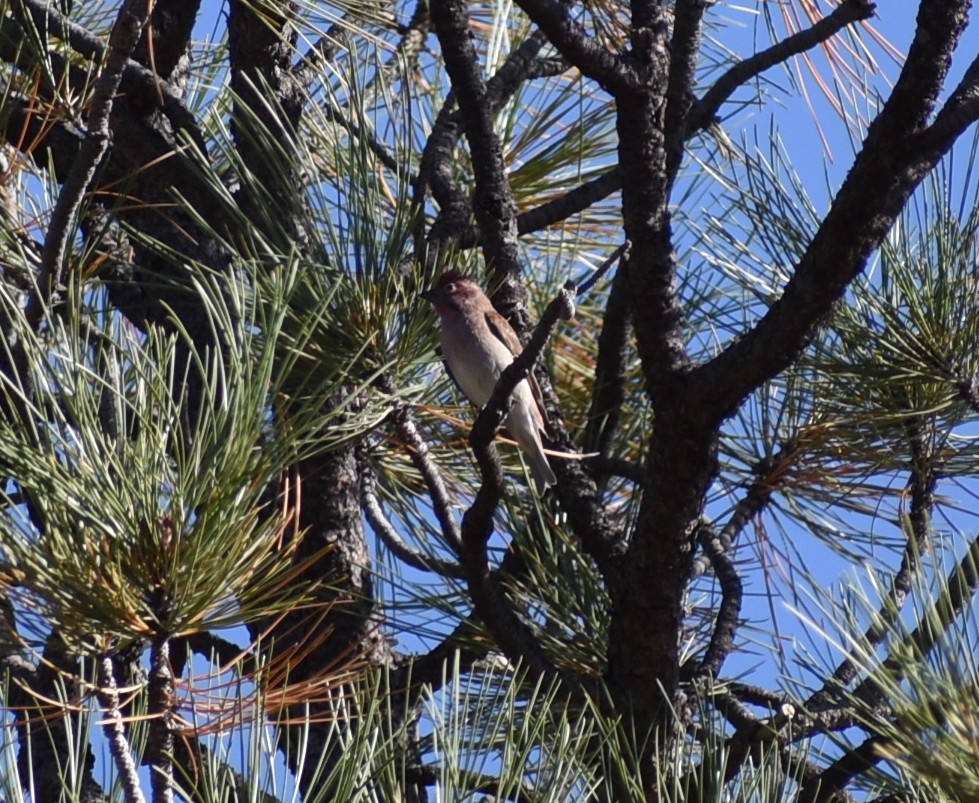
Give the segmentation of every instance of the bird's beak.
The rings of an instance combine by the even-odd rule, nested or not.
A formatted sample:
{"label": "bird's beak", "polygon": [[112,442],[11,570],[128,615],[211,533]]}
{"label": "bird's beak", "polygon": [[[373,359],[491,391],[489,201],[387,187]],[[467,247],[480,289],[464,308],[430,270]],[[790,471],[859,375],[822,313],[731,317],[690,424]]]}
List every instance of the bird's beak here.
{"label": "bird's beak", "polygon": [[435,303],[438,293],[438,291],[434,287],[426,290],[420,293],[420,297],[425,300],[431,303]]}

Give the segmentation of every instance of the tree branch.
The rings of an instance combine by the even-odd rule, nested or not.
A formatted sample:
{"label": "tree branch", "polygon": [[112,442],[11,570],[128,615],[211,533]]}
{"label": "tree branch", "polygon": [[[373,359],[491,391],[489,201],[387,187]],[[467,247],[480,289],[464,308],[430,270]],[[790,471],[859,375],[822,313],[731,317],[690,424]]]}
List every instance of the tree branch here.
{"label": "tree branch", "polygon": [[882,760],[879,748],[887,742],[886,738],[878,735],[873,735],[863,741],[860,745],[847,751],[829,766],[817,774],[807,778],[802,785],[797,799],[798,803],[829,803],[838,799],[837,795],[857,776],[865,773]]}
{"label": "tree branch", "polygon": [[[154,72],[136,61],[127,59],[124,65],[122,77],[122,90],[129,92],[131,87],[138,87],[152,97],[162,99],[162,110],[175,129],[186,131],[201,152],[206,153],[206,147],[193,115],[176,92]],[[94,62],[99,62],[105,57],[106,45],[101,39],[80,26],[70,21],[52,6],[38,0],[19,0],[35,26],[67,42],[74,51]]]}
{"label": "tree branch", "polygon": [[511,395],[516,386],[528,376],[560,317],[570,317],[573,309],[573,295],[567,289],[550,303],[522,352],[502,373],[487,404],[481,409],[471,431],[469,441],[480,469],[482,482],[472,506],[464,514],[462,525],[463,563],[476,610],[503,650],[513,658],[520,657],[537,673],[557,674],[574,686],[577,682],[571,674],[557,669],[546,656],[534,636],[512,610],[500,586],[489,569],[486,544],[493,530],[493,516],[502,497],[504,476],[493,440],[506,415]]}
{"label": "tree branch", "polygon": [[470,36],[468,7],[463,0],[438,0],[431,9],[433,23],[440,42],[446,67],[456,96],[471,154],[475,184],[473,196],[473,211],[483,235],[483,252],[486,265],[497,274],[517,276],[521,270],[517,246],[516,208],[504,163],[502,146],[494,126],[493,111],[487,101],[487,88],[481,76],[476,52]]}
{"label": "tree branch", "polygon": [[119,697],[114,676],[111,656],[105,655],[100,658],[100,674],[98,694],[102,706],[106,709],[103,723],[106,728],[109,747],[117,768],[127,803],[146,803],[142,793],[138,773],[126,735],[119,706]]}
{"label": "tree branch", "polygon": [[946,577],[941,595],[921,616],[921,622],[901,645],[896,645],[889,657],[854,689],[852,698],[871,705],[878,705],[887,698],[876,676],[883,675],[892,683],[904,676],[903,666],[910,656],[919,661],[931,652],[944,634],[974,596],[979,585],[979,539],[975,539],[970,545],[965,555]]}
{"label": "tree branch", "polygon": [[698,59],[700,51],[703,19],[708,4],[707,0],[678,0],[674,5],[673,33],[670,44],[670,57],[669,74],[666,91],[666,108],[664,116],[666,167],[669,185],[674,182],[683,157],[687,117],[692,104]]}
{"label": "tree branch", "polygon": [[542,31],[568,62],[613,94],[633,80],[629,70],[618,56],[608,51],[590,37],[580,24],[571,18],[568,8],[557,0],[518,0],[518,4],[531,19]]}
{"label": "tree branch", "polygon": [[461,567],[456,563],[424,554],[412,548],[402,539],[384,513],[375,491],[375,478],[365,461],[361,461],[361,493],[363,510],[368,521],[375,533],[395,556],[411,567],[422,571],[433,572],[443,577],[462,578],[464,573]]}
{"label": "tree branch", "polygon": [[699,396],[718,422],[732,413],[750,392],[786,368],[804,348],[850,282],[862,270],[870,253],[878,247],[912,192],[954,140],[951,136],[929,151],[918,150],[916,136],[924,127],[945,79],[952,54],[967,18],[968,1],[923,0],[919,11],[918,28],[902,73],[889,99],[870,128],[863,147],[824,220],[796,268],[783,293],[753,329],[727,347],[720,355],[695,370],[692,378]]}
{"label": "tree branch", "polygon": [[456,555],[461,555],[463,549],[461,533],[453,512],[453,504],[438,466],[432,458],[429,447],[420,434],[408,408],[401,405],[393,414],[391,419],[398,435],[407,447],[408,455],[426,484],[434,513],[441,527],[444,539]]}
{"label": "tree branch", "polygon": [[36,330],[42,316],[61,282],[67,248],[84,197],[91,184],[97,168],[108,148],[110,134],[109,119],[115,96],[120,84],[125,67],[140,37],[149,12],[149,0],[127,0],[120,9],[109,37],[108,54],[105,67],[95,84],[88,122],[88,132],[74,161],[53,209],[43,251],[36,290],[30,295],[25,311],[25,317],[31,328]]}
{"label": "tree branch", "polygon": [[603,457],[610,454],[621,416],[621,409],[625,399],[625,380],[630,347],[628,338],[631,330],[631,307],[628,289],[628,282],[623,272],[619,271],[613,279],[598,340],[594,385],[585,433],[583,449],[587,453],[596,452]]}
{"label": "tree branch", "polygon": [[150,717],[146,759],[151,768],[152,803],[173,803],[173,780],[174,738],[173,709],[174,687],[169,655],[169,639],[165,636],[157,638],[151,646],[147,696],[148,707],[147,712]]}
{"label": "tree branch", "polygon": [[727,553],[720,539],[714,536],[710,528],[705,526],[701,530],[699,539],[703,549],[711,563],[713,570],[721,589],[721,599],[710,640],[696,673],[699,676],[708,675],[714,677],[718,675],[726,658],[734,648],[743,595],[742,582],[733,562]]}
{"label": "tree branch", "polygon": [[722,106],[738,88],[763,72],[830,39],[845,27],[861,20],[869,19],[875,13],[875,4],[869,0],[845,0],[828,15],[807,29],[796,33],[770,47],[739,62],[727,70],[691,108],[686,125],[686,137],[710,125]]}

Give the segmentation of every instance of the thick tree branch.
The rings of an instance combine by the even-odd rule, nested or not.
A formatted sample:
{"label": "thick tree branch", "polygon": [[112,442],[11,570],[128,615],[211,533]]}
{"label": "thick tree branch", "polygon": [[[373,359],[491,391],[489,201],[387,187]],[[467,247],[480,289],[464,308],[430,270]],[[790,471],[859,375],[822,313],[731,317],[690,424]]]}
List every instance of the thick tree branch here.
{"label": "thick tree branch", "polygon": [[468,6],[461,0],[437,0],[431,8],[432,18],[442,49],[446,70],[450,77],[462,117],[472,159],[475,188],[473,195],[473,211],[483,235],[483,252],[486,264],[497,275],[518,276],[521,270],[517,245],[516,208],[505,167],[501,143],[495,129],[492,109],[487,100],[487,87],[481,76],[477,55],[470,36]]}
{"label": "thick tree branch", "polygon": [[917,31],[899,80],[887,102],[870,128],[863,147],[824,220],[779,299],[754,328],[693,374],[698,394],[718,422],[732,413],[751,391],[786,368],[796,358],[854,277],[862,270],[870,253],[877,247],[904,206],[911,193],[955,139],[952,135],[925,152],[917,147],[917,136],[924,128],[945,79],[952,54],[967,17],[968,1],[923,0],[919,10]]}
{"label": "thick tree branch", "polygon": [[[297,33],[294,20],[297,10],[295,2],[253,4],[245,0],[230,0],[228,20],[228,45],[231,87],[235,98],[231,122],[236,148],[248,170],[261,187],[261,192],[244,182],[239,193],[239,202],[250,221],[285,253],[295,246],[302,254],[309,250],[305,198],[295,190],[303,184],[294,157],[297,133],[306,98],[301,82],[290,68]],[[268,213],[264,193],[275,202],[279,213],[273,219]],[[279,143],[278,159],[270,159],[269,140]]]}
{"label": "thick tree branch", "polygon": [[576,67],[585,75],[593,79],[613,94],[633,80],[629,70],[618,56],[608,51],[590,37],[577,21],[572,18],[568,7],[557,0],[519,0],[518,4],[568,62]]}
{"label": "thick tree branch", "polygon": [[151,15],[142,37],[134,53],[134,58],[140,63],[149,66],[155,74],[167,81],[177,77],[173,74],[187,54],[201,0],[154,0]]}
{"label": "thick tree branch", "polygon": [[[179,94],[150,69],[134,60],[127,60],[123,70],[121,88],[124,93],[131,94],[138,88],[144,97],[162,99],[162,111],[175,129],[187,132],[202,153],[206,152],[205,145],[193,115],[183,102]],[[58,12],[54,7],[38,0],[20,0],[35,26],[69,43],[73,50],[93,62],[100,62],[105,56],[107,46],[102,40],[84,28],[70,21]]]}
{"label": "thick tree branch", "polygon": [[708,4],[707,0],[679,0],[674,5],[673,33],[670,44],[670,64],[666,95],[667,102],[664,117],[666,160],[666,169],[670,187],[674,182],[682,160],[687,127],[686,122],[692,104],[696,75],[696,69],[700,52],[703,18]]}

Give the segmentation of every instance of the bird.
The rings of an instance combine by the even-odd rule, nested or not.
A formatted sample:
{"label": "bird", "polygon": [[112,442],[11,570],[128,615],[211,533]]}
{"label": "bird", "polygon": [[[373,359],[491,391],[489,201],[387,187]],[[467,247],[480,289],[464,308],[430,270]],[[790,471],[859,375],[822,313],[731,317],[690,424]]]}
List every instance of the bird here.
{"label": "bird", "polygon": [[[421,293],[421,297],[433,304],[440,320],[441,350],[448,372],[471,402],[481,409],[488,402],[502,372],[522,351],[520,340],[508,321],[494,309],[490,300],[477,283],[451,269],[440,276],[433,287]],[[511,398],[512,402],[505,423],[510,434],[527,457],[537,491],[541,495],[557,481],[544,452],[541,436],[545,431],[546,417],[533,374],[516,385]]]}

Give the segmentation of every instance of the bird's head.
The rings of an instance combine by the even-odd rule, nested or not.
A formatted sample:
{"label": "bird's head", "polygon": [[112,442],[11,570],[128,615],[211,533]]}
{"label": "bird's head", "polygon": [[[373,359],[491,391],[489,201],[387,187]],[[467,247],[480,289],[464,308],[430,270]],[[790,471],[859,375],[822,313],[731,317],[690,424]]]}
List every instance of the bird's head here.
{"label": "bird's head", "polygon": [[440,276],[433,287],[421,293],[421,297],[434,305],[437,311],[441,313],[451,310],[461,310],[467,307],[481,302],[485,297],[484,293],[476,283],[466,278],[458,271],[450,270]]}

